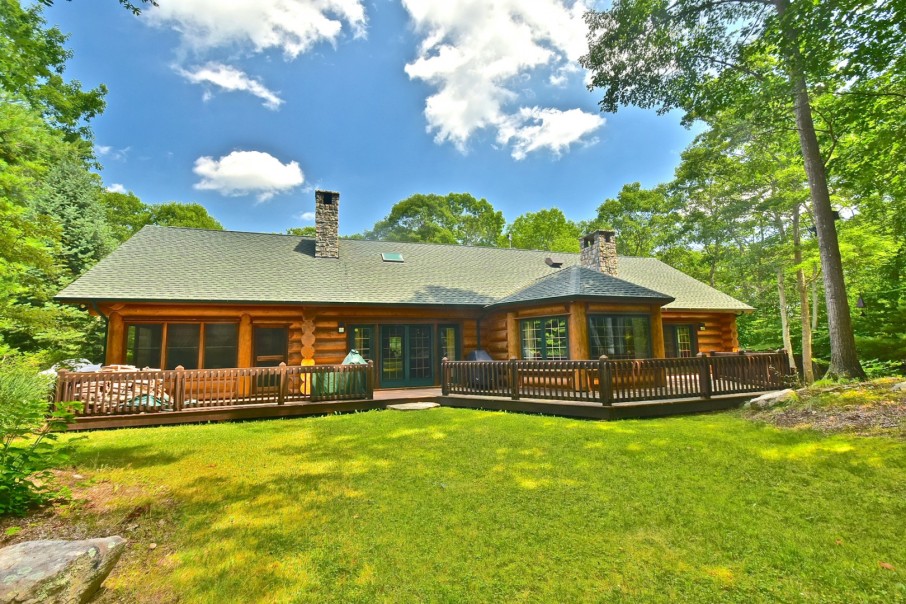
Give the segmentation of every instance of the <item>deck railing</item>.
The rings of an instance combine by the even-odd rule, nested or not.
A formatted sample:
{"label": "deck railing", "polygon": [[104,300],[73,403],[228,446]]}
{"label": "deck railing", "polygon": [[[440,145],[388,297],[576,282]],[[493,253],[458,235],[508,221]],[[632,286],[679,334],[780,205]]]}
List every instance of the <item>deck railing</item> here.
{"label": "deck railing", "polygon": [[53,402],[80,401],[83,407],[78,416],[105,416],[220,408],[242,405],[281,405],[288,403],[372,399],[374,388],[374,364],[362,365],[290,366],[186,370],[179,367],[173,370],[154,370],[79,372],[61,371],[58,376]]}
{"label": "deck railing", "polygon": [[788,369],[784,353],[714,353],[685,358],[622,360],[609,359],[569,361],[451,361],[444,359],[442,363],[442,394],[447,395],[470,395],[507,397],[517,401],[521,398],[595,402],[605,405],[632,401],[701,398],[784,388]]}

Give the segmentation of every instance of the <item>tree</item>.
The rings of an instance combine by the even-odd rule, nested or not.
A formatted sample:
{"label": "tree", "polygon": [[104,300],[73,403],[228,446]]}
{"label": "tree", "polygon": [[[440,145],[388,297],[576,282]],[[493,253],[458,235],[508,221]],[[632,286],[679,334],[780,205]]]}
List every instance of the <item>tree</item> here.
{"label": "tree", "polygon": [[728,107],[747,109],[751,123],[768,128],[795,128],[799,138],[801,157],[808,179],[813,214],[820,248],[831,340],[830,376],[857,377],[865,375],[858,361],[825,165],[828,154],[822,150],[813,116],[812,93],[818,89],[842,93],[848,87],[888,67],[900,55],[906,41],[906,30],[899,25],[898,3],[878,3],[865,0],[649,0],[616,0],[609,10],[588,13],[590,51],[580,62],[593,73],[590,87],[603,89],[602,110],[615,112],[620,105],[632,104],[664,112],[678,108],[685,112],[684,123],[711,116]]}
{"label": "tree", "polygon": [[36,4],[24,10],[17,0],[1,0],[0,5],[0,88],[13,97],[27,103],[44,117],[48,125],[63,132],[68,141],[77,145],[83,157],[91,156],[91,131],[85,123],[103,111],[106,89],[103,85],[85,92],[78,81],[65,81],[63,77],[66,62],[72,55],[64,46],[67,37],[56,27],[47,28],[42,13],[42,6]]}
{"label": "tree", "polygon": [[109,191],[103,191],[100,198],[105,211],[106,219],[115,239],[120,242],[127,240],[144,226],[150,222],[150,212],[148,207],[132,192],[125,193]]}
{"label": "tree", "polygon": [[168,203],[149,205],[149,217],[148,224],[163,226],[194,228],[216,230],[223,230],[222,224],[208,213],[205,207],[197,203],[166,202]]}
{"label": "tree", "polygon": [[315,237],[317,233],[315,226],[307,226],[303,227],[293,227],[286,230],[286,234],[304,237]]}
{"label": "tree", "polygon": [[467,193],[451,193],[445,196],[434,194],[416,194],[395,204],[388,216],[376,223],[372,229],[364,234],[366,238],[390,241],[439,243],[486,246],[496,246],[505,224],[502,212],[494,210],[493,206],[485,199],[477,199]]}
{"label": "tree", "polygon": [[678,219],[669,203],[665,188],[642,189],[641,184],[637,182],[623,186],[616,198],[606,200],[597,208],[597,215],[594,221],[594,229],[611,229],[617,232],[617,249],[620,254],[632,256],[651,256],[658,248],[667,244],[676,236],[675,229]]}
{"label": "tree", "polygon": [[567,252],[579,252],[579,240],[583,234],[582,228],[576,223],[566,218],[562,211],[558,208],[551,208],[523,214],[516,218],[507,229],[507,237],[511,246],[515,248]]}

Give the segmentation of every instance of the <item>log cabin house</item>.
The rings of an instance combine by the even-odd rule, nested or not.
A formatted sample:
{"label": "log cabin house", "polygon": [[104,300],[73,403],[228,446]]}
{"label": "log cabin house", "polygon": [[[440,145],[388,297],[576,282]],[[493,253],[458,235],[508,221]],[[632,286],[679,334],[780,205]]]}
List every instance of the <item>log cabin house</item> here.
{"label": "log cabin house", "polygon": [[191,369],[340,363],[352,348],[374,362],[376,388],[431,386],[439,383],[441,358],[461,359],[475,350],[486,350],[493,359],[631,359],[693,356],[700,352],[738,350],[736,317],[751,307],[653,258],[617,257],[615,232],[598,231],[582,237],[580,254],[464,246],[339,239],[339,193],[316,191],[316,237],[147,226],[61,292],[57,301],[82,305],[107,321],[105,363],[165,369]]}

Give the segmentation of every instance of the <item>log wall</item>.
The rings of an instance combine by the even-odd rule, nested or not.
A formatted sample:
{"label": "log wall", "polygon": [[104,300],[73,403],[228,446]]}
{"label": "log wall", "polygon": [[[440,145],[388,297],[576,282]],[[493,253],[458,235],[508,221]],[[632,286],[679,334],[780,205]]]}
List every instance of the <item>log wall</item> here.
{"label": "log wall", "polygon": [[[632,313],[657,315],[657,310],[645,305],[605,304],[580,302],[549,304],[532,307],[503,310],[482,316],[481,309],[441,307],[394,307],[340,306],[214,305],[125,303],[104,305],[100,308],[109,319],[106,364],[121,364],[125,362],[126,325],[135,322],[175,322],[236,321],[239,325],[239,367],[249,367],[255,364],[252,351],[253,329],[255,325],[285,326],[289,329],[288,366],[298,366],[305,359],[312,359],[318,365],[339,364],[347,353],[348,327],[359,324],[404,323],[459,324],[461,329],[461,351],[463,356],[479,347],[485,349],[496,361],[520,357],[518,323],[520,319],[544,316],[565,316],[570,318],[570,339],[574,354],[587,349],[587,337],[577,340],[576,335],[585,334],[586,315],[601,313]],[[735,351],[739,348],[735,313],[726,313],[662,310],[663,324],[703,324],[705,328],[696,332],[700,352]],[[652,347],[656,356],[663,355],[663,330],[654,325],[651,334],[662,339]],[[341,323],[347,326],[346,334],[338,332]]]}

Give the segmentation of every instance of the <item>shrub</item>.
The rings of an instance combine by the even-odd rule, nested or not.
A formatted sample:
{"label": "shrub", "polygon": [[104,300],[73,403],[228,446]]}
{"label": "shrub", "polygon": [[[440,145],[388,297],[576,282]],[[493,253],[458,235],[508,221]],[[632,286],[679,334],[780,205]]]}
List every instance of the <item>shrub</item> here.
{"label": "shrub", "polygon": [[56,443],[58,436],[57,431],[64,430],[73,417],[74,405],[53,409],[48,397],[53,381],[52,377],[42,375],[21,360],[12,358],[0,358],[0,515],[24,515],[29,507],[68,496],[68,489],[58,486],[51,470],[67,461],[67,450]]}
{"label": "shrub", "polygon": [[903,375],[904,363],[900,361],[869,359],[860,361],[868,379],[873,379],[877,378],[899,376]]}

